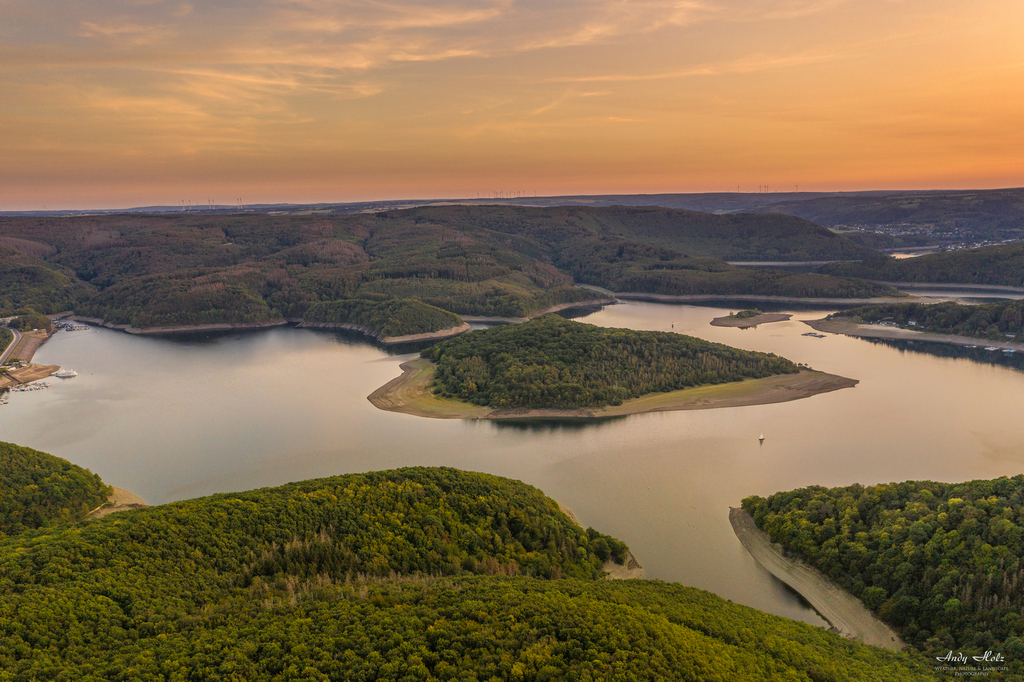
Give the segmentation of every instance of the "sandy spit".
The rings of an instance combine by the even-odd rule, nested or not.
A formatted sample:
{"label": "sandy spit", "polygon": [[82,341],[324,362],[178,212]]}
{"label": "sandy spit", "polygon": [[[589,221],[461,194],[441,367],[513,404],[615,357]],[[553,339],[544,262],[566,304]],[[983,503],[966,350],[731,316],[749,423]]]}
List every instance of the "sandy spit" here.
{"label": "sandy spit", "polygon": [[789,320],[793,314],[779,313],[762,313],[755,316],[747,318],[739,318],[728,316],[714,318],[711,322],[711,326],[728,327],[736,327],[744,329],[764,324]]}
{"label": "sandy spit", "polygon": [[87,515],[85,519],[94,519],[103,517],[113,513],[135,509],[144,508],[148,506],[142,499],[133,493],[124,489],[112,486],[113,492],[105,503]]}
{"label": "sandy spit", "polygon": [[892,650],[900,650],[905,646],[896,633],[878,619],[855,597],[835,585],[817,570],[799,561],[785,557],[780,546],[771,542],[767,534],[757,528],[752,517],[743,508],[730,508],[730,520],[737,537],[756,562],[777,578],[788,585],[806,599],[817,612],[838,632],[848,638]]}

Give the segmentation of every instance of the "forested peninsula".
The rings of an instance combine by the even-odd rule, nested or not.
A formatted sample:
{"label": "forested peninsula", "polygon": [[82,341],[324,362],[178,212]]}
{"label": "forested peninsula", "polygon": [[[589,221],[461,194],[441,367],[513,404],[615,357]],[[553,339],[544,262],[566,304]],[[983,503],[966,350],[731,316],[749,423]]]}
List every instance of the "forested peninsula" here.
{"label": "forested peninsula", "polygon": [[[740,606],[699,590],[647,580],[602,581],[602,562],[625,556],[625,544],[591,529],[583,531],[537,489],[513,480],[443,468],[412,468],[320,479],[242,493],[223,494],[21,532],[0,539],[0,680],[206,679],[211,680],[327,679],[364,680],[672,679],[677,680],[932,680],[931,668],[915,657],[859,645],[824,630]],[[40,500],[24,499],[25,515]],[[15,458],[24,449],[7,446]]]}
{"label": "forested peninsula", "polygon": [[553,417],[598,418],[657,411],[707,409],[789,401],[856,385],[858,381],[806,369],[773,354],[746,351],[680,334],[600,327],[571,321],[555,315],[546,315],[524,323],[474,331],[422,350],[420,359],[401,364],[404,373],[367,397],[379,409],[436,418],[485,419],[549,418]]}
{"label": "forested peninsula", "polygon": [[646,394],[800,372],[800,368],[789,360],[770,354],[746,351],[680,334],[603,327],[570,321],[553,314],[518,325],[505,325],[477,331],[438,344],[421,352],[421,356],[437,364],[432,388],[436,394],[494,408],[572,408],[614,405]]}
{"label": "forested peninsula", "polygon": [[92,510],[104,503],[112,491],[98,476],[67,461],[49,454],[3,442],[0,443],[0,538],[27,530],[43,528],[82,519]]}
{"label": "forested peninsula", "polygon": [[829,317],[857,320],[868,323],[882,323],[906,329],[943,334],[968,336],[997,341],[1024,341],[1024,300],[1008,300],[985,304],[963,304],[952,302],[929,304],[916,303],[882,304],[861,307],[832,313]]}
{"label": "forested peninsula", "polygon": [[903,639],[929,656],[941,656],[950,651],[1001,652],[1009,669],[1004,676],[994,675],[990,679],[1021,679],[1024,668],[1024,476],[954,484],[920,481],[868,486],[855,485],[839,488],[810,487],[761,498],[754,496],[743,500],[743,508],[753,516],[757,526],[795,555],[826,574],[857,597],[883,620],[897,629]]}
{"label": "forested peninsula", "polygon": [[[47,314],[65,311],[141,330],[223,324],[262,324],[288,319],[366,326],[380,336],[401,336],[450,329],[451,315],[523,318],[552,306],[598,300],[605,295],[575,286],[588,283],[616,291],[677,295],[771,295],[795,297],[866,298],[896,294],[889,286],[849,278],[732,267],[722,259],[776,258],[787,260],[869,257],[872,252],[813,223],[782,215],[721,216],[659,208],[524,208],[504,206],[445,206],[366,214],[337,215],[197,214],[0,218],[0,316],[23,307]],[[416,300],[438,311],[403,304],[386,316],[371,310],[376,304]]]}

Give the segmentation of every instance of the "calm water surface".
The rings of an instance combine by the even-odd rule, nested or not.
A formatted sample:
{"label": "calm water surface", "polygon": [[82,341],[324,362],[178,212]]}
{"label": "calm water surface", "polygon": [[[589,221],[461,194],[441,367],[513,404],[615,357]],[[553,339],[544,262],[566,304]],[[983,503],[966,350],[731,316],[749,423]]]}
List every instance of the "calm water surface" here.
{"label": "calm water surface", "polygon": [[792,321],[746,330],[711,327],[709,321],[727,310],[642,303],[611,306],[582,319],[602,325],[682,332],[748,349],[773,352],[821,370],[860,379],[858,387],[778,405],[642,415],[591,425],[536,424],[529,426],[427,419],[378,411],[365,400],[368,393],[399,374],[398,364],[410,356],[390,356],[377,347],[324,332],[284,329],[198,341],[139,338],[107,330],[56,334],[35,359],[76,369],[80,376],[37,393],[15,394],[0,410],[0,438],[60,455],[155,503],[329,475],[413,465],[445,465],[513,477],[533,484],[573,509],[582,522],[626,540],[645,567],[647,576],[708,589],[734,601],[816,624],[823,622],[792,593],[752,562],[732,533],[727,511],[744,497],[817,484],[828,486],[920,479],[959,481],[1024,472],[1024,430],[1019,419],[1024,373],[960,358],[937,357],[838,335],[817,339],[799,335],[809,329],[797,320],[819,318],[823,312],[798,311]]}

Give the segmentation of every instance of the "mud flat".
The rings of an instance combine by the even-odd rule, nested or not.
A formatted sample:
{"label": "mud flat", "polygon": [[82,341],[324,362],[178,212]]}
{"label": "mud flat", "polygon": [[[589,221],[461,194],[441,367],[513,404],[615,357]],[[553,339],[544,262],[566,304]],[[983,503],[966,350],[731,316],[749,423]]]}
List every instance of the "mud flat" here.
{"label": "mud flat", "polygon": [[135,494],[123,489],[112,486],[113,492],[105,503],[88,514],[85,518],[90,519],[99,518],[117,512],[148,507],[144,501]]}
{"label": "mud flat", "polygon": [[761,313],[752,317],[740,318],[733,316],[726,316],[715,318],[711,321],[711,326],[728,327],[737,327],[743,329],[754,327],[760,324],[765,324],[789,320],[793,314],[783,313]]}
{"label": "mud flat", "polygon": [[402,374],[373,392],[367,399],[378,409],[432,418],[453,419],[550,419],[554,418],[597,419],[660,411],[696,410],[780,403],[856,386],[857,380],[811,370],[802,370],[797,373],[692,388],[665,393],[655,393],[626,401],[617,406],[571,409],[526,408],[498,409],[473,405],[459,400],[435,396],[427,390],[435,371],[434,364],[422,357],[401,363]]}
{"label": "mud flat", "polygon": [[965,346],[977,346],[1024,351],[1024,343],[1004,340],[992,340],[976,337],[917,331],[896,327],[866,323],[858,318],[804,320],[805,324],[818,331],[843,334],[856,337],[943,343]]}
{"label": "mud flat", "polygon": [[757,528],[752,517],[743,508],[730,508],[730,520],[737,537],[757,563],[801,595],[832,627],[845,637],[892,650],[901,650],[905,645],[893,630],[873,616],[863,604],[852,595],[835,585],[817,570],[801,562],[784,556],[780,545],[772,543],[766,533]]}

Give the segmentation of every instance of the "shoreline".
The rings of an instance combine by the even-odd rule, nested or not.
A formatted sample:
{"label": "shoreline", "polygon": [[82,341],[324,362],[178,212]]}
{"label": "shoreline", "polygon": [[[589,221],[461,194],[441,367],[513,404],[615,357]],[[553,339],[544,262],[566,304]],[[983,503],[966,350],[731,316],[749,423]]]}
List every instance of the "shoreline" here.
{"label": "shoreline", "polygon": [[755,316],[747,318],[739,318],[732,316],[726,316],[715,318],[709,323],[713,326],[745,329],[758,326],[760,324],[767,324],[776,322],[787,321],[792,318],[792,314],[784,313],[761,313]]}
{"label": "shoreline", "polygon": [[678,295],[635,293],[615,293],[616,299],[666,303],[726,302],[733,301],[744,301],[770,303],[816,305],[831,307],[835,306],[854,307],[876,304],[906,302],[914,300],[919,297],[907,296],[897,297],[853,298],[823,298],[778,296],[749,294],[700,294]]}
{"label": "shoreline", "polygon": [[[629,549],[628,549],[623,564],[618,564],[613,560],[609,560],[602,566],[602,570],[606,572],[605,580],[619,580],[642,579],[644,575],[644,569]],[[583,525],[578,519],[570,508],[555,500],[559,510],[563,513],[579,528],[584,529]]]}
{"label": "shoreline", "polygon": [[111,486],[113,491],[105,503],[90,512],[83,518],[88,519],[97,519],[117,512],[145,508],[149,506],[139,497],[133,493],[124,489],[113,486]]}
{"label": "shoreline", "polygon": [[515,324],[525,322],[531,319],[544,315],[572,309],[583,309],[617,304],[618,300],[614,297],[595,299],[585,301],[557,304],[534,312],[525,317],[474,316],[468,315],[460,315],[462,319],[467,322],[483,324]]}
{"label": "shoreline", "polygon": [[22,368],[14,369],[5,369],[0,372],[0,391],[47,378],[62,368],[58,365],[42,365],[30,364]]}
{"label": "shoreline", "polygon": [[215,323],[199,325],[184,325],[160,327],[138,328],[128,324],[118,324],[97,318],[68,313],[61,314],[76,322],[141,336],[168,336],[209,332],[255,331],[291,325],[298,328],[319,329],[341,329],[358,332],[386,346],[447,339],[471,330],[471,323],[496,324],[507,324],[523,322],[541,315],[577,308],[599,307],[616,303],[615,297],[559,304],[536,311],[525,318],[512,318],[477,316],[459,316],[463,322],[457,326],[430,332],[397,336],[383,336],[369,327],[353,323],[304,321],[300,318],[282,318],[260,322],[236,323]]}
{"label": "shoreline", "polygon": [[818,331],[840,334],[856,337],[895,340],[930,342],[962,346],[993,347],[1004,350],[1024,351],[1024,343],[1011,341],[990,340],[985,338],[917,331],[896,327],[890,327],[865,323],[857,318],[829,319],[824,318],[817,320],[803,320],[805,324]]}
{"label": "shoreline", "polygon": [[445,419],[487,419],[491,420],[550,419],[599,419],[654,412],[711,409],[781,403],[856,386],[860,381],[811,370],[802,370],[796,373],[691,388],[665,393],[655,393],[628,400],[617,406],[568,409],[540,408],[498,409],[473,405],[455,399],[438,397],[430,393],[427,388],[434,374],[434,364],[421,357],[401,363],[402,374],[375,390],[367,398],[377,409],[423,417]]}
{"label": "shoreline", "polygon": [[768,535],[756,527],[753,519],[744,509],[731,507],[729,517],[737,538],[757,564],[802,596],[822,618],[827,621],[841,636],[868,644],[896,651],[902,650],[905,646],[896,633],[878,619],[853,595],[838,587],[817,570],[800,561],[786,557],[778,543],[772,543]]}
{"label": "shoreline", "polygon": [[296,324],[297,328],[322,329],[342,329],[359,332],[385,345],[390,345],[421,341],[447,339],[463,333],[471,329],[470,323],[464,321],[461,325],[431,332],[392,337],[381,336],[380,333],[364,326],[352,323],[312,322],[303,322]]}

